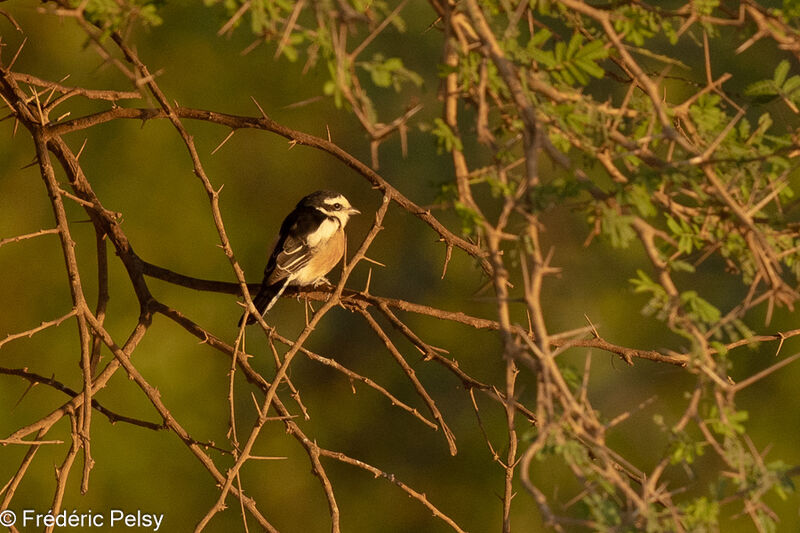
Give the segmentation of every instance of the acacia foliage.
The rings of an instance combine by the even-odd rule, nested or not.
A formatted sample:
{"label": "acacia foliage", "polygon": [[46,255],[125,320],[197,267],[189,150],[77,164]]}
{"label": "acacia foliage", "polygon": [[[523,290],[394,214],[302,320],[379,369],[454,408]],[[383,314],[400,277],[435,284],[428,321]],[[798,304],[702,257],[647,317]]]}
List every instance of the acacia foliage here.
{"label": "acacia foliage", "polygon": [[[764,460],[764,446],[748,433],[749,414],[737,405],[737,395],[795,360],[780,349],[797,331],[754,332],[754,316],[771,318],[777,309],[792,309],[797,300],[800,244],[795,193],[797,179],[800,36],[800,3],[787,0],[770,8],[753,1],[629,2],[600,3],[577,0],[414,2],[234,0],[219,3],[227,16],[220,33],[251,31],[255,47],[266,42],[276,56],[325,78],[318,91],[363,128],[372,155],[368,166],[332,143],[291,130],[262,117],[225,117],[172,106],[128,44],[134,26],[160,23],[159,2],[94,1],[44,4],[77,19],[96,48],[122,53],[134,92],[144,87],[158,103],[155,110],[110,111],[107,118],[169,118],[184,139],[217,216],[216,195],[179,121],[197,118],[233,128],[262,128],[327,151],[352,167],[412,216],[420,216],[444,243],[448,263],[451,253],[468,253],[475,262],[475,280],[489,283],[495,304],[492,317],[456,317],[431,308],[415,311],[491,331],[503,348],[487,356],[504,367],[503,380],[486,385],[460,373],[457,355],[450,361],[414,334],[388,309],[392,304],[407,312],[410,304],[368,299],[367,294],[334,293],[393,349],[365,306],[374,305],[429,359],[447,367],[468,390],[484,390],[503,408],[504,432],[485,431],[475,402],[475,415],[502,480],[502,529],[512,531],[512,514],[533,510],[554,530],[715,531],[744,514],[758,531],[775,531],[781,518],[769,506],[769,497],[793,498],[793,458]],[[593,325],[575,324],[564,332],[550,331],[553,309],[541,291],[562,269],[558,247],[543,245],[555,212],[567,211],[583,219],[587,245],[640,251],[629,263],[630,294],[619,305],[637,305],[661,324],[662,344],[646,349],[613,344]],[[663,435],[646,465],[623,456],[607,438],[632,412],[612,416],[594,408],[589,391],[589,363],[581,374],[564,362],[565,354],[586,348],[611,353],[628,363],[681,366],[693,379],[677,418],[658,414],[648,422]],[[378,174],[383,143],[407,143],[408,135],[427,135],[451,166],[451,178],[438,184],[438,202],[456,213],[459,227],[447,230]],[[441,55],[422,59],[388,53],[380,47],[385,34],[403,34],[411,10],[428,10],[431,31],[441,35]],[[36,123],[37,99],[21,100],[11,64],[3,64],[3,92],[10,113],[46,143],[81,126],[74,120]],[[335,491],[319,461],[320,455],[353,465],[353,460],[307,443],[298,425],[286,429],[306,447],[326,495],[334,531],[340,527]],[[775,342],[780,360],[760,371],[742,375],[737,348]],[[582,486],[575,494],[547,491],[546,473],[563,466]],[[704,283],[713,275],[737,281],[741,297],[722,299]],[[410,95],[421,86],[440,86],[438,108],[424,110]],[[455,454],[454,438],[435,403],[423,389],[420,394]],[[413,489],[410,493],[452,529],[467,528]],[[275,387],[264,387],[267,400],[251,435],[257,437],[270,406],[289,416],[275,398]],[[235,495],[239,462],[228,469],[220,501],[205,518],[220,511],[229,490]],[[129,255],[131,273],[177,280]],[[104,335],[76,302],[83,337]],[[75,425],[87,430],[74,438],[88,450],[88,414]],[[766,77],[751,64],[753,55],[770,59]],[[113,221],[93,219],[100,233],[114,234]],[[220,218],[215,220],[225,252],[231,251]],[[286,367],[306,338],[292,340]],[[536,392],[523,405],[520,382]],[[164,416],[145,381],[136,381]],[[77,177],[72,178],[75,193],[86,193]],[[691,476],[699,476],[708,486],[697,489]],[[123,354],[114,354],[132,377]],[[234,431],[231,447],[241,453]],[[170,426],[191,447],[190,438]],[[373,229],[378,232],[386,204]]]}

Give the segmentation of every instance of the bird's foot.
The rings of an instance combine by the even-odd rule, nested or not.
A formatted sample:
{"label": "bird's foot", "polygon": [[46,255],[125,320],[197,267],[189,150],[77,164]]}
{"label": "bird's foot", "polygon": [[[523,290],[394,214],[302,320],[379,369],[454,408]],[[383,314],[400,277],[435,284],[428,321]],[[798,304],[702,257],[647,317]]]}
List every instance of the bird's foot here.
{"label": "bird's foot", "polygon": [[318,278],[314,281],[312,285],[315,288],[319,288],[317,287],[324,286],[333,287],[333,285],[326,277],[322,276],[322,277]]}

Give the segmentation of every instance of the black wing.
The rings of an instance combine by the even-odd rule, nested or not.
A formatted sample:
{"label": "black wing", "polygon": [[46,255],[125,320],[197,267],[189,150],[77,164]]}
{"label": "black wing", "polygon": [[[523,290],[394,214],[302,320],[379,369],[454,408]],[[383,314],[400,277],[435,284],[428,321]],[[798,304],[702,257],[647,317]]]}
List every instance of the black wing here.
{"label": "black wing", "polygon": [[[291,275],[303,268],[311,258],[311,250],[306,241],[307,236],[315,231],[326,217],[316,209],[311,207],[304,207],[299,205],[283,222],[280,231],[280,237],[271,254],[264,272],[264,276],[261,287],[253,300],[255,306],[261,315],[269,310],[284,290],[290,279]],[[256,322],[256,317],[248,316],[247,325]]]}
{"label": "black wing", "polygon": [[280,233],[281,236],[272,253],[265,269],[264,284],[273,285],[289,277],[307,265],[311,257],[311,249],[307,243],[307,237],[316,230],[327,217],[315,208],[298,207],[283,222]]}

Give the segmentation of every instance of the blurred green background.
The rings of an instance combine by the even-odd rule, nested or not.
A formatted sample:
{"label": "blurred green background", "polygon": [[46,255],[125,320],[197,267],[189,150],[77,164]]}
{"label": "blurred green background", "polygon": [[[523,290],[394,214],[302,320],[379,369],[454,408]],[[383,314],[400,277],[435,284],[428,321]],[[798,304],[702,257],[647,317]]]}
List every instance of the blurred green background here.
{"label": "blurred green background", "polygon": [[[433,396],[456,435],[460,454],[451,458],[441,432],[431,431],[371,389],[352,384],[342,375],[300,357],[289,373],[312,417],[300,426],[322,446],[365,460],[414,487],[469,532],[500,530],[503,472],[490,455],[466,393],[453,375],[428,361],[381,321]],[[363,161],[370,161],[369,144],[355,118],[325,97],[298,108],[291,105],[318,96],[325,77],[282,59],[273,61],[274,45],[263,45],[242,56],[254,37],[246,29],[221,38],[215,34],[227,18],[221,7],[177,0],[162,7],[163,25],[137,31],[131,41],[169,99],[190,107],[258,117],[251,96],[280,124],[331,139]],[[105,207],[123,213],[123,228],[137,253],[145,260],[192,277],[234,281],[230,265],[220,248],[205,194],[179,137],[167,121],[116,121],[66,136],[74,151],[87,141],[79,161]],[[216,154],[210,153],[229,133],[223,127],[186,121],[213,185],[223,186],[220,209],[237,258],[252,283],[258,281],[281,219],[301,196],[320,188],[337,189],[364,213],[349,225],[351,252],[368,230],[381,197],[358,175],[328,155],[261,131],[238,131]],[[212,479],[175,435],[109,421],[95,412],[91,447],[96,461],[88,494],[80,496],[80,456],[73,469],[63,508],[98,512],[114,508],[166,513],[162,531],[187,531],[211,507],[219,494]],[[582,246],[590,229],[580,215],[556,207],[547,214],[546,246],[555,247],[554,263],[564,271],[544,288],[550,331],[584,327],[586,314],[608,340],[623,345],[656,349],[682,346],[657,320],[639,314],[645,298],[631,292],[628,279],[647,262],[640,249],[615,250],[601,240]],[[440,279],[445,249],[423,223],[393,206],[368,256],[387,265],[385,269],[363,262],[348,281],[351,288],[363,288],[371,268],[371,293],[492,318],[495,304],[478,290],[484,281],[470,258],[455,250],[446,278]],[[132,359],[182,425],[197,439],[227,447],[229,360],[159,315]],[[608,419],[652,399],[609,435],[617,451],[647,472],[665,451],[667,438],[651,421],[659,413],[671,425],[682,412],[695,380],[682,369],[640,361],[632,368],[606,353],[594,352],[589,397]],[[1,4],[23,26],[25,37],[0,18],[4,62],[28,38],[13,70],[76,86],[128,90],[124,79],[86,44],[86,37],[69,18],[40,14],[41,3],[14,0]],[[264,429],[253,453],[288,459],[252,462],[244,468],[242,482],[265,516],[281,531],[326,532],[330,527],[324,496],[302,448],[275,422]],[[0,248],[0,338],[65,314],[71,306],[58,237],[49,235]],[[448,527],[390,483],[348,466],[324,460],[340,506],[343,531],[448,532]],[[30,138],[7,119],[0,126],[0,239],[54,226],[53,216],[37,166],[27,167],[34,155]],[[748,430],[759,448],[770,447],[768,458],[800,464],[800,366],[789,366],[739,395],[739,407],[749,412]],[[378,382],[410,405],[425,410],[410,384],[362,318],[334,308],[305,345]],[[427,30],[436,16],[424,2],[414,2],[405,12],[406,34],[389,28],[373,46],[424,75],[425,85],[397,94],[389,88],[376,96],[383,109],[402,110],[412,99],[425,105],[419,120],[428,123],[441,114],[436,70],[441,54],[442,34]],[[432,136],[412,127],[405,159],[396,136],[380,147],[380,174],[419,205],[435,205],[437,185],[453,178],[449,154],[438,154]],[[74,320],[0,349],[0,366],[29,369],[80,390],[82,381]],[[501,386],[504,367],[496,335],[410,314],[400,316],[428,343],[445,348],[472,377]],[[231,343],[241,309],[232,296],[199,292],[150,279],[153,295]],[[64,402],[67,396],[41,385],[27,392],[27,381],[0,375],[0,437],[34,421]],[[47,510],[55,487],[54,468],[62,463],[66,446],[42,446],[10,508]],[[110,253],[111,297],[106,325],[121,344],[137,320],[138,308],[124,269]],[[96,398],[107,407],[130,416],[160,422],[145,396],[120,370]],[[80,206],[67,202],[88,301],[96,298],[94,232]],[[547,495],[566,501],[581,488],[564,467],[536,462],[532,475]],[[737,302],[744,289],[719,274],[722,265],[708,262],[699,276],[710,299],[724,310]],[[734,352],[735,380],[774,363],[775,343]],[[290,338],[303,328],[303,303],[284,298],[268,316],[279,332]],[[506,436],[502,408],[478,394],[483,422],[497,449],[504,450]],[[541,521],[533,501],[520,485],[512,516],[515,531],[537,531]],[[270,379],[274,362],[262,334],[251,331],[247,343],[254,367]],[[798,496],[767,498],[781,517],[780,531],[799,531]],[[238,376],[236,406],[241,440],[255,415],[250,387]],[[759,333],[797,328],[795,315],[781,310],[766,327],[762,308],[748,322]],[[15,473],[26,450],[19,446],[0,447],[0,487]],[[720,60],[747,62],[754,78],[770,76],[776,62],[762,60],[758,46],[741,56]],[[242,530],[239,504],[230,496],[230,508],[215,517],[208,531]],[[73,98],[67,105],[72,118],[109,106]],[[744,515],[727,521],[724,531],[751,531],[752,523]],[[521,399],[532,405],[534,382],[524,373],[520,378]],[[69,441],[69,422],[64,418],[46,437]],[[564,357],[582,372],[587,350],[574,350]],[[677,466],[667,476],[676,486],[687,484],[687,474]],[[433,211],[456,232],[460,223],[452,212]],[[690,490],[704,493],[711,479],[701,476],[689,482]],[[224,470],[231,459],[211,450],[210,454]],[[794,353],[799,343],[787,340],[781,353]],[[721,467],[711,459],[701,458],[710,473]],[[300,413],[283,388],[283,398],[295,413]]]}

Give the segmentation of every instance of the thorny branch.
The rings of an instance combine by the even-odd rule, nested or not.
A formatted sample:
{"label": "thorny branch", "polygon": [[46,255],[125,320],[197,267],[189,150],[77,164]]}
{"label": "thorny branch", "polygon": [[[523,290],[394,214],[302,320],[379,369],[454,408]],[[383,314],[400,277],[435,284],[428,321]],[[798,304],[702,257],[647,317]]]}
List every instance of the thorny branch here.
{"label": "thorny branch", "polygon": [[[409,2],[401,2],[375,19],[377,11],[359,12],[342,0],[326,15],[315,2],[296,2],[262,38],[277,38],[275,57],[287,52],[297,31],[308,32],[313,18],[330,38],[333,83],[367,135],[373,166],[366,165],[338,143],[277,123],[253,100],[260,116],[237,115],[180,106],[167,94],[121,30],[99,24],[86,9],[58,0],[52,12],[75,21],[99,55],[122,73],[131,90],[88,89],[13,70],[25,41],[7,64],[0,60],[0,96],[10,117],[28,131],[54,219],[54,228],[0,238],[0,246],[24,246],[39,236],[57,235],[72,306],[64,315],[0,338],[0,350],[73,320],[77,327],[76,374],[56,379],[24,368],[0,367],[0,374],[27,383],[29,388],[42,385],[70,397],[1,440],[0,444],[28,447],[15,473],[0,491],[0,509],[8,509],[41,446],[55,446],[65,454],[57,467],[50,509],[56,514],[63,506],[73,465],[82,454],[81,493],[91,492],[93,412],[100,412],[109,421],[173,433],[211,476],[217,499],[195,526],[198,532],[228,506],[228,494],[237,498],[245,531],[250,518],[266,531],[277,531],[240,474],[258,463],[254,448],[269,424],[281,424],[305,455],[324,495],[333,533],[343,529],[336,475],[327,466],[336,461],[387,480],[454,531],[463,531],[460,515],[447,513],[423,492],[352,454],[328,449],[304,424],[316,415],[299,398],[306,384],[288,379],[298,353],[334,371],[352,384],[361,383],[433,431],[441,430],[452,456],[458,452],[441,385],[434,390],[420,374],[442,368],[463,391],[447,400],[467,402],[493,462],[500,468],[502,531],[510,532],[519,489],[527,491],[545,523],[557,531],[609,528],[606,518],[641,530],[654,523],[672,531],[690,531],[696,519],[678,499],[671,471],[677,461],[688,469],[695,455],[711,449],[740,488],[718,503],[730,506],[737,501],[759,530],[775,515],[761,497],[799,469],[768,464],[749,436],[738,429],[737,394],[800,359],[800,353],[784,357],[737,381],[729,376],[733,349],[776,341],[776,355],[800,330],[723,337],[757,306],[766,302],[768,322],[776,306],[791,307],[800,296],[790,270],[799,249],[797,227],[763,214],[770,204],[783,216],[781,194],[791,181],[792,166],[775,178],[744,186],[747,176],[731,166],[768,165],[776,158],[794,158],[800,148],[797,132],[790,143],[768,147],[762,130],[742,132],[748,109],[723,89],[733,75],[714,73],[707,25],[752,31],[736,50],[738,54],[765,39],[800,59],[800,33],[781,16],[747,0],[736,12],[704,13],[693,2],[671,12],[638,1],[626,7],[639,15],[680,21],[677,37],[701,28],[705,83],[683,101],[673,102],[662,83],[668,71],[652,73],[620,24],[622,11],[577,0],[551,2],[562,17],[557,25],[530,3],[430,2],[443,37],[441,135],[448,138],[455,188],[451,204],[473,225],[463,233],[454,231],[377,172],[379,146],[397,132],[405,155],[409,126],[423,111],[416,102],[394,119],[382,124],[358,75],[358,58],[398,21]],[[323,302],[298,335],[284,335],[262,316],[253,342],[267,342],[277,367],[269,379],[251,366],[242,328],[234,344],[152,295],[148,283],[152,277],[191,290],[237,295],[253,313],[251,292],[259,286],[247,282],[223,221],[220,192],[185,124],[193,120],[231,130],[217,149],[241,129],[261,130],[322,151],[356,172],[382,199],[371,228],[333,288],[290,288],[283,297],[303,296],[307,302]],[[78,157],[63,137],[123,119],[167,121],[180,139],[209,206],[209,213],[235,282],[206,280],[150,263],[135,252],[118,214],[104,207]],[[547,327],[554,307],[541,296],[547,280],[563,273],[555,264],[559,250],[547,247],[542,193],[552,184],[543,171],[547,163],[572,175],[594,214],[594,226],[587,243],[605,232],[638,243],[656,279],[641,275],[639,282],[669,329],[690,342],[689,348],[637,349],[607,341],[595,323],[558,333]],[[382,295],[344,287],[382,228],[391,205],[423,222],[445,249],[443,279],[455,248],[469,255],[490,287],[494,308],[492,319]],[[677,423],[663,428],[667,451],[645,472],[610,445],[609,434],[633,415],[634,407],[607,420],[591,402],[592,350],[610,353],[631,365],[642,359],[678,367],[696,379]],[[194,436],[176,418],[155,383],[144,376],[133,357],[156,315],[172,322],[225,358],[229,368],[230,450]],[[371,331],[400,368],[417,397],[413,400],[336,360],[343,353],[319,354],[305,346],[316,328],[338,306],[350,312],[365,333]],[[601,101],[563,81],[579,67],[554,64],[543,47],[531,59],[524,56],[531,46],[543,46],[542,31],[556,36],[573,54],[586,42],[602,42],[603,74],[624,84],[624,98]],[[747,296],[721,316],[685,286],[677,272],[690,271],[716,253],[731,271],[747,271]],[[502,364],[501,378],[478,377],[484,369],[428,342],[413,326],[422,321],[481,332],[502,347],[488,366]],[[123,266],[139,306],[139,318],[122,344],[109,332],[109,242]],[[153,422],[111,411],[95,398],[121,367],[162,421]],[[77,203],[89,218],[95,234],[96,289],[82,273],[74,223],[67,217],[64,199]],[[583,488],[563,506],[545,491],[544,467],[557,456]],[[736,111],[710,133],[696,106],[715,96]],[[650,169],[660,173],[696,171],[693,182],[677,179],[641,194],[636,177]],[[238,372],[258,394],[255,420],[249,423],[234,405],[242,389]],[[600,119],[596,137],[557,115],[559,105]],[[480,391],[502,417],[503,433],[492,430],[474,392]],[[724,144],[737,134],[746,136],[742,146],[762,145],[758,154],[739,157]],[[582,375],[571,376],[564,361],[577,348],[587,349]],[[229,33],[257,2],[248,0],[238,5],[219,33]],[[78,99],[93,100],[102,110],[77,117],[64,108]],[[479,166],[463,141],[473,132],[487,156]],[[590,509],[590,518],[575,518],[569,510],[578,501]],[[597,163],[596,169],[578,167],[570,149]],[[68,427],[69,439],[46,438],[58,423]],[[117,101],[144,99],[156,106],[119,107]],[[795,114],[798,106],[791,91],[777,94]],[[419,363],[406,356],[398,339],[422,354]],[[304,416],[300,422],[285,402],[289,394]],[[645,204],[669,220],[665,227],[640,205]],[[599,168],[616,189],[590,177]],[[0,12],[21,33],[25,31],[8,11]],[[525,34],[533,45],[510,46]],[[86,297],[94,289],[98,296],[93,310]],[[209,449],[231,459],[225,466]],[[495,189],[490,200],[482,190],[488,184]],[[737,239],[735,250],[719,235]],[[250,429],[241,443],[236,430]],[[351,35],[363,36],[353,47]]]}

